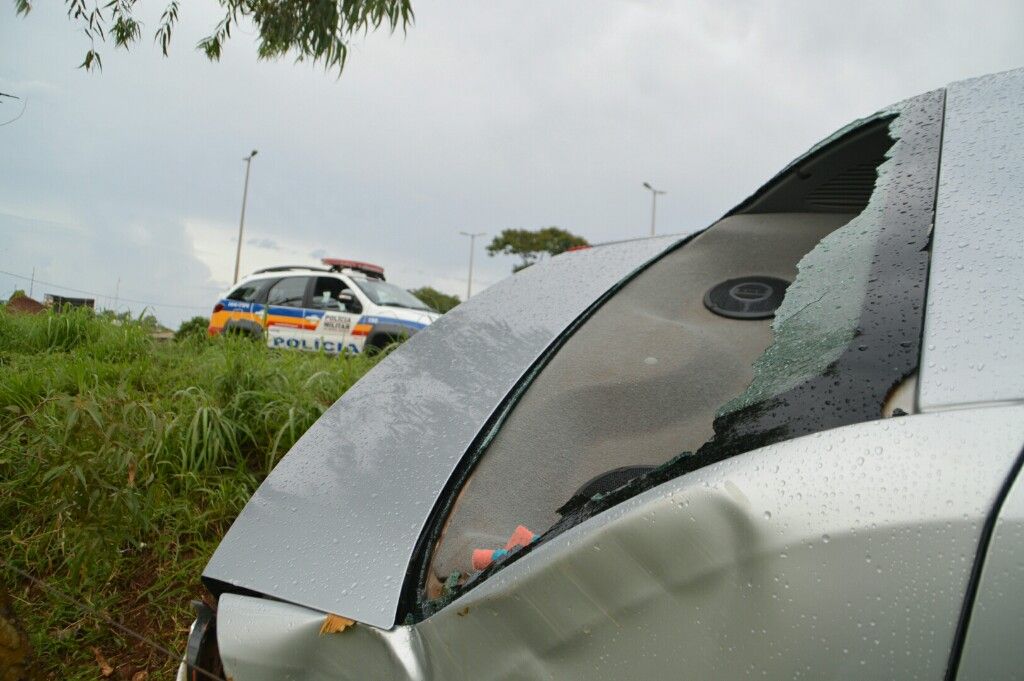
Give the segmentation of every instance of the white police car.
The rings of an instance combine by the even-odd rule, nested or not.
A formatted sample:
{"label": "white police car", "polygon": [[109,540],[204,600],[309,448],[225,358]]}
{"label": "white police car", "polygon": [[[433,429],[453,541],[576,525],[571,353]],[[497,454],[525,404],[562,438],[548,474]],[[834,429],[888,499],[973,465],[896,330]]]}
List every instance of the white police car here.
{"label": "white police car", "polygon": [[268,347],[339,353],[344,351],[357,353],[366,348],[381,349],[394,342],[415,333],[437,319],[439,314],[406,290],[385,281],[383,268],[374,264],[326,257],[322,262],[326,267],[284,266],[261,269],[244,278],[218,301],[212,312],[208,334],[239,333],[266,339]]}

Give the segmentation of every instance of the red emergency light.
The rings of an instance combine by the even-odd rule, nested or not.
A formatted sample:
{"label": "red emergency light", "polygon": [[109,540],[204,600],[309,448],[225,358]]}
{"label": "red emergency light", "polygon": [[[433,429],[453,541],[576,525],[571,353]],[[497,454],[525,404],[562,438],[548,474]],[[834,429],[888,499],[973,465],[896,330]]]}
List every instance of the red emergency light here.
{"label": "red emergency light", "polygon": [[344,269],[348,269],[360,272],[372,278],[376,278],[384,280],[384,268],[375,264],[351,260],[335,258],[324,258],[320,261],[332,270],[337,271]]}

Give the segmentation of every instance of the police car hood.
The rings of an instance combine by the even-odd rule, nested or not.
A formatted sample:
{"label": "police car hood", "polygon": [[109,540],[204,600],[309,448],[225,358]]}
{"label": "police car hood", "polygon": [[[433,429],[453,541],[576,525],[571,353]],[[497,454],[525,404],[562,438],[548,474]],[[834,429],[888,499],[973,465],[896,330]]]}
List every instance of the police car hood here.
{"label": "police car hood", "polygon": [[543,352],[598,300],[682,239],[681,235],[621,242],[564,254],[508,278],[463,303],[402,345],[350,389],[306,432],[261,485],[231,527],[204,571],[204,580],[214,591],[247,590],[387,629],[395,625],[400,594],[415,547],[436,501],[485,423]]}
{"label": "police car hood", "polygon": [[384,321],[391,320],[402,322],[411,322],[415,324],[427,325],[437,320],[440,315],[431,311],[397,307],[391,306],[378,306],[376,313],[368,313],[363,316],[370,317],[377,317]]}

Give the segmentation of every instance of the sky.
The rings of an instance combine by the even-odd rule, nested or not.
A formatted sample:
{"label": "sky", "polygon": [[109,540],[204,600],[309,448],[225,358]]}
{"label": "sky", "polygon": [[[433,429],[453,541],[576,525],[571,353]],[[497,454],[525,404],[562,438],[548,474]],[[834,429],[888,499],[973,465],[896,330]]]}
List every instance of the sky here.
{"label": "sky", "polygon": [[609,0],[525,2],[413,0],[416,22],[405,34],[374,33],[355,41],[342,76],[308,63],[257,60],[252,25],[235,32],[219,63],[212,63],[193,48],[221,16],[215,0],[188,0],[166,59],[150,40],[164,3],[160,0],[138,2],[144,38],[129,52],[102,45],[103,71],[78,70],[88,44],[56,0],[39,0],[23,19],[10,0],[0,3],[0,91],[24,98],[0,102],[0,124],[25,112],[0,130],[0,297],[33,284],[34,297],[88,291],[100,306],[154,314],[172,329],[188,317],[207,314],[232,278],[246,155],[254,148],[241,271],[281,264],[314,264],[326,254],[383,264],[390,280],[409,289],[426,285],[465,297],[469,242],[459,231],[486,233],[476,244],[474,292],[509,275],[514,259],[486,256],[484,245],[502,229],[558,226],[597,242],[644,236],[650,229],[651,197],[643,181],[667,192],[658,199],[657,231],[668,234],[710,224],[807,148],[846,123],[904,98],[965,78],[1024,65],[1024,2],[793,2]]}

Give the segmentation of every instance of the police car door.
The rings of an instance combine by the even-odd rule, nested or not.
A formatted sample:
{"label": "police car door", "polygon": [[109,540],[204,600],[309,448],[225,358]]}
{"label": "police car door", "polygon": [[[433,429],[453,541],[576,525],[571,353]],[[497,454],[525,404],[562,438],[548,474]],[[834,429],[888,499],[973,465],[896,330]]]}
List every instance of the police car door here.
{"label": "police car door", "polygon": [[294,349],[311,349],[308,337],[319,320],[310,321],[306,317],[308,311],[303,307],[310,276],[294,276],[280,279],[268,291],[265,315],[266,321],[267,342],[270,347]]}
{"label": "police car door", "polygon": [[[318,346],[327,352],[338,353],[346,349],[351,342],[350,334],[359,317],[358,311],[353,308],[352,304],[342,300],[340,294],[344,291],[350,291],[349,285],[338,277],[316,277],[311,295],[309,313],[321,315],[314,335]],[[356,347],[347,348],[356,352]]]}

